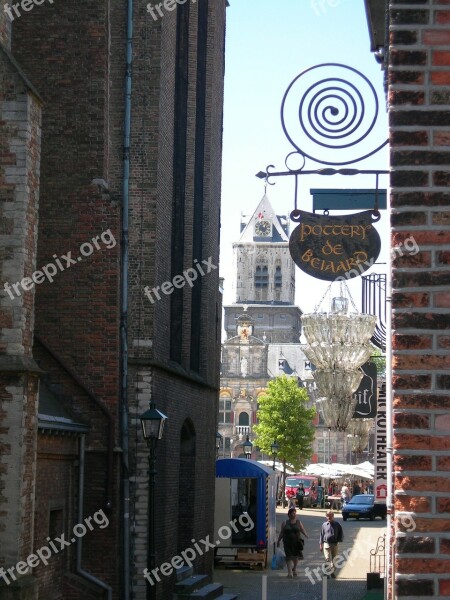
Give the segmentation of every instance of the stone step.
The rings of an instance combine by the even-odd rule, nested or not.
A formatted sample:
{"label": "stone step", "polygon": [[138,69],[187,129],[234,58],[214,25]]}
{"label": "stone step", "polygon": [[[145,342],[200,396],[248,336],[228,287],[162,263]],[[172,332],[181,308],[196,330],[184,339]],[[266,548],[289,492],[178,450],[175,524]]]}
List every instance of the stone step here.
{"label": "stone step", "polygon": [[179,581],[186,579],[194,574],[194,570],[192,565],[190,566],[185,565],[175,570],[176,576],[176,580]]}
{"label": "stone step", "polygon": [[217,583],[211,583],[194,592],[189,595],[189,598],[194,599],[201,598],[204,600],[211,600],[219,598],[223,593],[223,584]]}
{"label": "stone step", "polygon": [[185,597],[202,587],[209,583],[210,579],[208,575],[201,574],[199,575],[191,575],[186,578],[179,581],[175,584],[174,592],[176,596],[180,596]]}
{"label": "stone step", "polygon": [[234,594],[230,593],[226,593],[228,594],[224,594],[218,597],[216,600],[237,600],[238,596]]}

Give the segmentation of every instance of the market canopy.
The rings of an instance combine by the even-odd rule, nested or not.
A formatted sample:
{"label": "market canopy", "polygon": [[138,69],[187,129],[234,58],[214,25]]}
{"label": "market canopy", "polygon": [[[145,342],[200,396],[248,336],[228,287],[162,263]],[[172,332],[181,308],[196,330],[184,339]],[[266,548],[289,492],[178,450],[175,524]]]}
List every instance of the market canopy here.
{"label": "market canopy", "polygon": [[374,475],[374,468],[372,464],[367,461],[358,465],[353,465],[338,463],[327,464],[321,463],[310,464],[302,470],[302,473],[306,475],[313,475],[328,478],[341,478],[347,476],[355,476],[359,478],[369,479],[373,479]]}

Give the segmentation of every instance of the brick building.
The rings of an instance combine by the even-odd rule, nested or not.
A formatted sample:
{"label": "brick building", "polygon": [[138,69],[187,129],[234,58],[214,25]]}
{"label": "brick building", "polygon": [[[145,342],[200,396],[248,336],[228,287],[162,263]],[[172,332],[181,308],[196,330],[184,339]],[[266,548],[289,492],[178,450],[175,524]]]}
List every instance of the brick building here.
{"label": "brick building", "polygon": [[[152,400],[168,418],[164,437],[157,448],[157,566],[171,557],[212,530],[211,499],[214,487],[214,449],[217,412],[221,304],[218,269],[225,14],[226,0],[174,3],[155,19],[144,3],[121,0],[39,3],[9,17],[5,0],[0,5],[0,568],[17,567],[16,580],[0,577],[0,599],[21,598],[56,600],[146,598],[144,571],[147,561],[148,450],[142,438],[139,418]],[[108,518],[108,527],[96,526],[55,557],[28,570],[18,563],[62,533],[70,540],[74,526],[101,511]],[[157,586],[157,598],[170,597],[174,577],[167,576]],[[197,570],[211,572],[213,556],[205,553],[195,564]]]}
{"label": "brick building", "polygon": [[450,116],[450,5],[444,0],[395,1],[384,2],[365,0],[372,46],[379,62],[384,63],[390,127],[391,162],[390,189],[392,248],[401,247],[408,236],[413,236],[421,251],[414,256],[396,256],[392,264],[392,392],[393,418],[388,434],[392,435],[392,479],[391,552],[389,556],[389,597],[406,597],[413,599],[427,597],[450,598],[450,410],[449,389],[450,385],[449,288],[450,277],[449,264],[450,236],[449,212]]}

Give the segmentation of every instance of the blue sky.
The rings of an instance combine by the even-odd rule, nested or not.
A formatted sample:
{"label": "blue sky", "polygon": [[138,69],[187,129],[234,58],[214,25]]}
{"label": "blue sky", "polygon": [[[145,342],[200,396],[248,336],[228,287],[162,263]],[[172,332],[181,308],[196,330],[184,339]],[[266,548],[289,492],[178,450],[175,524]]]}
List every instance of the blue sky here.
{"label": "blue sky", "polygon": [[[224,304],[232,303],[232,242],[238,239],[241,212],[248,214],[253,212],[264,193],[264,183],[254,175],[271,163],[283,172],[286,155],[294,150],[281,128],[280,109],[284,92],[295,77],[310,67],[324,63],[340,63],[354,68],[363,73],[376,89],[380,104],[380,116],[367,144],[361,143],[362,149],[378,146],[388,135],[383,86],[383,74],[370,49],[370,44],[363,0],[229,0],[231,6],[227,10],[227,20],[222,197],[221,258],[220,273],[225,279]],[[375,188],[375,178],[360,175],[353,177],[335,176],[329,177],[315,176],[300,177],[300,208],[312,212],[311,188]],[[296,302],[304,312],[312,311],[328,286],[327,282],[314,279],[296,268]],[[268,186],[267,194],[277,214],[288,214],[294,209],[294,177],[277,178],[275,186]],[[388,169],[388,152],[385,148],[369,159],[349,166],[361,169]],[[378,262],[387,262],[389,248],[387,211],[382,211],[382,218],[376,227],[382,237],[382,250]],[[358,304],[360,285],[360,277],[350,283],[351,292]],[[305,168],[312,169],[323,168],[321,164],[309,160]],[[372,267],[369,272],[386,272],[386,265]],[[380,188],[387,187],[387,175],[380,178]],[[303,140],[297,138],[298,145],[303,148]],[[367,90],[362,89],[363,96],[367,96]],[[291,221],[291,232],[296,226]],[[346,154],[339,154],[346,161]]]}

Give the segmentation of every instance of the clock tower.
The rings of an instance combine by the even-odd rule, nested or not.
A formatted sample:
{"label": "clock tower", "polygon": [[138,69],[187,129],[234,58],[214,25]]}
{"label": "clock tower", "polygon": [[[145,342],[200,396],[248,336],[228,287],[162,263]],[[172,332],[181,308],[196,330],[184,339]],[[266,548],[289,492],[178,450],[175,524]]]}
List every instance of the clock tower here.
{"label": "clock tower", "polygon": [[287,304],[294,304],[295,286],[295,266],[290,256],[289,245],[288,217],[276,215],[266,195],[264,195],[251,218],[245,225],[241,223],[241,232],[239,240],[233,244],[234,265],[236,278],[234,284],[235,302],[251,303],[256,302],[273,302]]}

